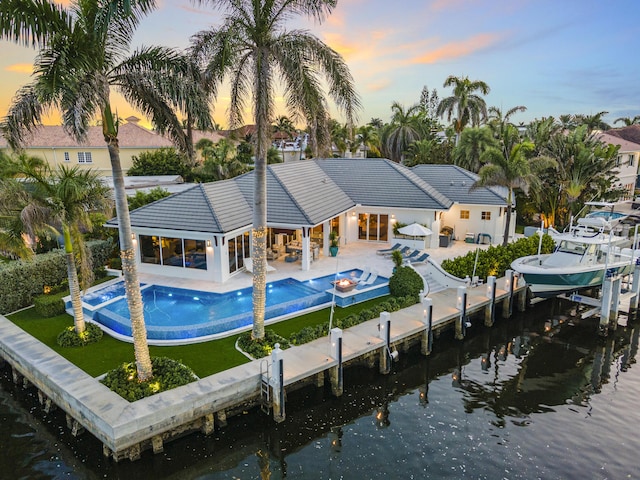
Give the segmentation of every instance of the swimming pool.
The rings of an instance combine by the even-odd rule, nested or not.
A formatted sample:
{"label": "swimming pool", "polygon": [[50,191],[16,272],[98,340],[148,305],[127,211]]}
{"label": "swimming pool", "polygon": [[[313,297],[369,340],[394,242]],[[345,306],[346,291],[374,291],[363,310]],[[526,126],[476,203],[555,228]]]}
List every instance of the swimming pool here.
{"label": "swimming pool", "polygon": [[[141,290],[144,306],[144,312],[148,341],[152,344],[196,342],[230,335],[251,326],[253,321],[252,287],[224,293],[207,292],[156,285],[145,285]],[[265,314],[265,323],[273,323],[307,310],[322,308],[330,304],[334,298],[332,281],[344,277],[356,278],[363,272],[355,269],[348,271],[304,281],[288,278],[268,283]],[[123,282],[120,281],[87,294],[83,298],[85,315],[105,327],[117,336],[126,339],[131,336],[131,326]],[[360,285],[348,295],[335,294],[335,303],[341,307],[388,294],[388,278],[378,277],[374,283],[366,286]],[[70,300],[67,305],[69,310]]]}

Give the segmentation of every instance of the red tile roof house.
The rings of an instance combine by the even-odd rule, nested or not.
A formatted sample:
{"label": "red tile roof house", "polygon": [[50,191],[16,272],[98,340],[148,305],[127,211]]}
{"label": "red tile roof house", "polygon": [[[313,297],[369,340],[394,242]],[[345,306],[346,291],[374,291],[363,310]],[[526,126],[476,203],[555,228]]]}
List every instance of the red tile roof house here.
{"label": "red tile roof house", "polygon": [[[41,126],[34,133],[24,146],[27,154],[43,158],[52,166],[60,165],[77,165],[95,170],[104,176],[111,176],[111,165],[101,126],[93,126],[89,128],[87,139],[81,145],[65,132],[62,126]],[[125,173],[133,164],[132,157],[139,156],[142,152],[173,146],[169,139],[141,126],[137,117],[132,116],[125,119],[126,123],[120,125],[118,135],[122,168]],[[193,131],[193,138],[194,145],[202,138],[209,138],[215,143],[224,137],[214,132]],[[9,149],[6,140],[0,136],[0,149]]]}

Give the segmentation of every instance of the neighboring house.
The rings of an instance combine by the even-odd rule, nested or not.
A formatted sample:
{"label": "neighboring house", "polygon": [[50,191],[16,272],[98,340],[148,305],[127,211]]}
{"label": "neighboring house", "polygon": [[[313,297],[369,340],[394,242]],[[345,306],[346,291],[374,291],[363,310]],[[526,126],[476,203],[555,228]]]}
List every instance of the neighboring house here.
{"label": "neighboring house", "polygon": [[640,162],[640,144],[628,140],[620,136],[621,132],[630,138],[634,138],[626,133],[632,133],[636,130],[640,133],[640,126],[636,125],[637,129],[632,129],[626,126],[624,129],[610,130],[599,134],[598,138],[605,143],[620,146],[616,163],[617,175],[618,180],[614,186],[624,188],[626,193],[623,199],[633,199],[636,186],[638,173],[638,166]]}
{"label": "neighboring house", "polygon": [[[52,166],[60,165],[79,166],[93,169],[105,176],[111,175],[111,165],[101,126],[90,126],[85,143],[80,144],[65,132],[62,126],[53,126],[49,125],[39,127],[24,145],[25,152],[29,155],[36,156],[45,160]],[[126,172],[133,164],[132,158],[144,152],[174,146],[169,139],[139,125],[139,118],[130,116],[119,127],[118,136],[122,169]],[[203,137],[210,138],[214,143],[223,138],[219,133],[194,131],[193,136],[194,145]],[[8,148],[6,140],[0,136],[0,149]]]}
{"label": "neighboring house", "polygon": [[[431,248],[438,247],[440,226],[449,225],[454,228],[456,237],[462,239],[473,229],[474,234],[487,233],[494,244],[502,241],[505,202],[494,189],[482,188],[469,192],[474,175],[454,166],[422,166],[438,168],[431,172],[417,168],[413,170],[385,159],[318,159],[267,166],[267,212],[269,256],[298,253],[303,270],[311,269],[313,260],[320,255],[329,256],[329,235],[333,230],[339,234],[341,244],[361,242],[392,243],[394,222],[425,224],[434,232],[426,244]],[[244,269],[244,259],[251,256],[251,233],[253,185],[253,171],[233,179],[198,185],[130,212],[131,223],[137,243],[137,258],[140,272],[222,282]],[[446,178],[441,191],[432,175]],[[116,228],[118,219],[112,219],[106,224]],[[448,182],[453,178],[458,184],[454,190]],[[459,219],[463,211],[467,211],[469,218]]]}

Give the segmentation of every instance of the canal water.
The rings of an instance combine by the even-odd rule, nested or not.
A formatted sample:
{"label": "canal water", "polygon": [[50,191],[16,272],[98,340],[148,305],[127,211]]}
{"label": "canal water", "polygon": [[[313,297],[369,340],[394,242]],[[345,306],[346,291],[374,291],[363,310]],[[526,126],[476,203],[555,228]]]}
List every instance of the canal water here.
{"label": "canal water", "polygon": [[509,320],[500,320],[490,329],[475,321],[465,342],[456,342],[449,331],[436,340],[434,353],[427,359],[416,350],[402,353],[390,376],[379,375],[376,369],[352,368],[345,371],[345,394],[335,399],[328,389],[306,388],[288,394],[286,422],[276,425],[256,408],[229,419],[228,426],[207,437],[195,433],[165,445],[165,451],[158,456],[146,451],[140,461],[116,463],[103,457],[101,445],[89,433],[75,440],[67,430],[62,412],[43,414],[34,391],[13,385],[7,367],[0,371],[0,478],[25,479],[374,479],[461,479],[613,479],[640,478],[638,471],[640,412],[640,365],[636,364],[640,324],[621,325],[609,338],[598,340],[596,319],[579,320],[572,306],[557,300],[544,302]]}

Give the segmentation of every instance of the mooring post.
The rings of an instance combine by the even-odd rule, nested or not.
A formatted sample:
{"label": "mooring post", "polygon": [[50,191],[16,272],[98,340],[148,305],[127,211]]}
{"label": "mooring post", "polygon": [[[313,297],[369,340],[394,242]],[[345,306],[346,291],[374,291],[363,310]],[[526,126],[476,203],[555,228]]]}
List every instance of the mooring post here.
{"label": "mooring post", "polygon": [[457,290],[457,302],[456,306],[460,311],[460,315],[455,327],[455,338],[458,340],[463,340],[466,334],[467,322],[466,314],[467,304],[467,286],[459,286]]}
{"label": "mooring post", "polygon": [[423,312],[423,322],[425,325],[425,329],[422,336],[421,349],[421,353],[424,355],[430,355],[433,345],[433,304],[432,299],[428,298],[422,298]]}
{"label": "mooring post", "polygon": [[380,359],[379,363],[380,367],[380,373],[387,374],[391,371],[391,337],[390,333],[391,323],[390,312],[381,312],[379,322],[379,336],[385,342],[380,352]]}
{"label": "mooring post", "polygon": [[634,269],[632,287],[632,291],[633,295],[630,300],[630,310],[629,314],[635,314],[638,307],[639,300],[640,294],[640,257],[636,261]]}
{"label": "mooring post", "polygon": [[490,327],[494,325],[495,319],[495,308],[496,286],[496,276],[487,276],[486,295],[490,300],[488,304],[485,308],[485,326]]}
{"label": "mooring post", "polygon": [[285,420],[285,398],[282,351],[278,342],[276,343],[271,353],[272,365],[272,376],[270,380],[273,393],[273,412],[274,420],[279,423]]}
{"label": "mooring post", "polygon": [[337,366],[330,368],[330,377],[332,393],[339,398],[343,393],[343,348],[342,350],[343,342],[343,331],[339,328],[333,328],[330,332],[331,356],[333,358],[337,361]]}
{"label": "mooring post", "polygon": [[[519,312],[525,312],[527,307],[527,289],[523,288],[520,292],[517,293],[517,298],[516,307]],[[514,288],[519,288],[521,280],[522,279],[523,286],[527,284],[524,281],[524,277],[520,275],[516,274],[514,277]]]}
{"label": "mooring post", "polygon": [[503,300],[502,317],[505,318],[510,318],[512,314],[512,309],[514,286],[514,271],[510,269],[505,271],[505,289],[508,293],[507,297]]}
{"label": "mooring post", "polygon": [[617,327],[619,310],[620,306],[620,300],[622,280],[621,276],[618,275],[613,278],[612,283],[612,295],[611,312],[609,322],[609,330],[615,331]]}
{"label": "mooring post", "polygon": [[606,271],[604,281],[602,285],[602,293],[601,306],[600,319],[598,333],[601,336],[607,336],[611,313],[612,291],[613,290],[612,279],[610,273]]}

